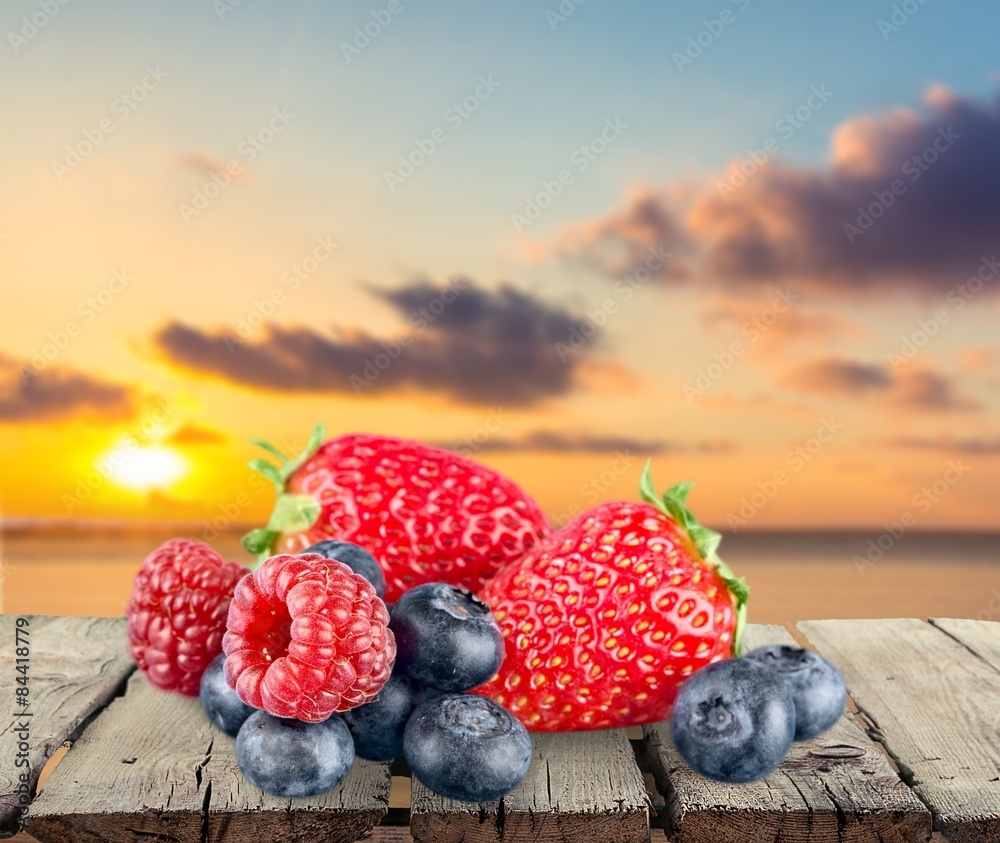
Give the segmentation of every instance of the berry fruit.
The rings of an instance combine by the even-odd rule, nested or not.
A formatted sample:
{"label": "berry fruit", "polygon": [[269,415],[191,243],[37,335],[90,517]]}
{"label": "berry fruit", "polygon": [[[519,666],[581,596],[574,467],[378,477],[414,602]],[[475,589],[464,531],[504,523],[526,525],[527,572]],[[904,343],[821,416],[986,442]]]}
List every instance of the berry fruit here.
{"label": "berry fruit", "polygon": [[646,503],[609,502],[582,514],[499,573],[480,591],[480,597],[489,604],[505,639],[505,658],[496,676],[475,690],[508,707],[531,731],[565,731],[624,727],[667,719],[680,682],[698,668],[738,653],[748,587],[736,578],[715,552],[721,536],[699,525],[684,503],[691,484],[677,484],[660,499],[654,492],[647,463],[640,487]]}
{"label": "berry fruit", "polygon": [[410,715],[416,707],[422,693],[417,683],[405,673],[396,672],[391,675],[375,700],[342,713],[342,717],[352,734],[357,755],[363,758],[376,761],[389,761],[403,755],[403,732]]}
{"label": "berry fruit", "polygon": [[221,650],[229,605],[235,585],[247,571],[243,566],[223,560],[209,545],[184,539],[172,539],[149,555],[137,573],[127,609],[127,636],[130,655],[155,687],[193,697],[199,694],[201,676],[210,663]]}
{"label": "berry fruit", "polygon": [[421,704],[411,716],[404,733],[404,753],[410,769],[424,785],[442,796],[463,801],[480,803],[498,799],[510,791],[523,779],[531,763],[532,745],[528,733],[511,713],[493,701],[480,696],[444,694]]}
{"label": "berry fruit", "polygon": [[393,608],[390,625],[396,639],[398,664],[409,674],[424,684],[443,691],[456,692],[466,691],[480,685],[495,674],[503,657],[503,636],[488,607],[468,591],[445,583],[428,583],[414,588],[402,595]]}
{"label": "berry fruit", "polygon": [[795,710],[789,690],[784,681],[755,660],[729,659],[702,668],[690,676],[682,685],[675,701],[671,722],[673,740],[681,756],[697,773],[730,784],[763,778],[779,766],[791,745],[795,731]]}
{"label": "berry fruit", "polygon": [[251,783],[267,793],[284,798],[311,797],[327,791],[341,782],[350,770],[355,756],[354,746],[349,730],[338,715],[319,723],[308,723],[295,719],[283,719],[262,711],[257,711],[245,721],[236,738],[236,759],[243,776]]}
{"label": "berry fruit", "polygon": [[264,556],[273,553],[297,553],[327,538],[361,545],[379,561],[386,578],[386,600],[395,601],[405,590],[426,582],[445,581],[476,591],[502,566],[514,560],[551,531],[539,506],[511,480],[484,466],[447,451],[410,441],[380,435],[348,434],[323,442],[324,429],[319,424],[302,454],[287,461],[273,445],[255,441],[278,459],[278,465],[260,458],[250,465],[274,483],[279,497],[267,527],[251,531],[244,539],[246,550]]}
{"label": "berry fruit", "polygon": [[315,554],[281,555],[269,559],[238,583],[229,611],[227,629],[223,641],[226,679],[244,702],[279,717],[321,722],[332,714],[372,701],[388,679],[395,656],[395,645],[384,603],[377,597],[371,584],[344,564]]}
{"label": "berry fruit", "polygon": [[211,722],[227,734],[235,736],[244,722],[256,709],[243,703],[236,691],[229,686],[225,679],[224,672],[225,655],[221,652],[211,663],[202,676],[200,686],[200,700]]}
{"label": "berry fruit", "polygon": [[357,545],[342,541],[330,540],[317,543],[305,549],[302,553],[316,553],[328,559],[334,559],[345,564],[372,584],[378,596],[384,599],[386,586],[385,577],[377,561],[371,554]]}
{"label": "berry fruit", "polygon": [[815,652],[794,646],[776,644],[759,647],[747,654],[746,658],[756,660],[776,673],[788,683],[791,692],[796,714],[795,741],[802,741],[818,736],[834,725],[843,713],[846,701],[846,687],[840,674],[831,663]]}

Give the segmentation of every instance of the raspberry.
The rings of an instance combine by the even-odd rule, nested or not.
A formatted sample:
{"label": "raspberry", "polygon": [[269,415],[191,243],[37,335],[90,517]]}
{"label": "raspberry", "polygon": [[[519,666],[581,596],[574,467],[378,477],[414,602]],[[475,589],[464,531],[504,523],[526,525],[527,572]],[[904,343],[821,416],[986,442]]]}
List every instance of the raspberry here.
{"label": "raspberry", "polygon": [[127,633],[130,655],[154,686],[188,696],[198,696],[201,676],[212,660],[221,652],[227,614],[234,587],[247,570],[236,563],[223,560],[213,549],[203,543],[173,538],[148,556],[137,574],[127,609]]}
{"label": "raspberry", "polygon": [[278,717],[321,723],[335,712],[348,710],[372,700],[389,678],[397,650],[386,607],[369,582],[342,563],[311,553],[296,555],[284,554],[268,558],[255,572],[244,577],[237,585],[230,608],[224,641],[226,679],[246,704],[261,708]]}

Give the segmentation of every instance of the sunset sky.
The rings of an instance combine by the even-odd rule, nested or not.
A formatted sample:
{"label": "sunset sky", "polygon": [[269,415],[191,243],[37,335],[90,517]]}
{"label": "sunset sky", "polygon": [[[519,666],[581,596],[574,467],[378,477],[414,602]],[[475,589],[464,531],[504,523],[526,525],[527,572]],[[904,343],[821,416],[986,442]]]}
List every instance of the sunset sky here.
{"label": "sunset sky", "polygon": [[924,528],[997,529],[1000,512],[1000,247],[1000,6],[992,2],[926,3],[908,17],[879,2],[558,3],[388,2],[71,2],[50,16],[38,2],[0,4],[0,511],[4,517],[263,522],[274,498],[249,479],[254,436],[293,450],[321,420],[332,434],[364,430],[404,436],[470,452],[525,485],[556,522],[599,500],[635,497],[641,464],[651,455],[657,484],[695,480],[690,504],[702,520],[725,529],[880,526],[910,513]]}

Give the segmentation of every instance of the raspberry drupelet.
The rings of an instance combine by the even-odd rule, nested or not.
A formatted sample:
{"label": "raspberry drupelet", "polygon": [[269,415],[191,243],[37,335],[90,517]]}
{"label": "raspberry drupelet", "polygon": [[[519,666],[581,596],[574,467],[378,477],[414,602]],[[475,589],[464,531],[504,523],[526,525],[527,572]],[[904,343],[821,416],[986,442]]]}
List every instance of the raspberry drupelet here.
{"label": "raspberry drupelet", "polygon": [[221,650],[229,604],[235,585],[247,571],[243,566],[225,560],[205,543],[175,538],[148,555],[136,576],[127,609],[127,637],[131,656],[155,687],[189,696],[198,696],[202,674]]}
{"label": "raspberry drupelet", "polygon": [[320,723],[336,712],[344,711],[371,701],[389,678],[395,658],[396,647],[386,607],[369,582],[342,563],[311,553],[298,555],[284,554],[268,558],[261,566],[238,583],[229,610],[227,630],[223,640],[226,679],[245,703],[280,717]]}

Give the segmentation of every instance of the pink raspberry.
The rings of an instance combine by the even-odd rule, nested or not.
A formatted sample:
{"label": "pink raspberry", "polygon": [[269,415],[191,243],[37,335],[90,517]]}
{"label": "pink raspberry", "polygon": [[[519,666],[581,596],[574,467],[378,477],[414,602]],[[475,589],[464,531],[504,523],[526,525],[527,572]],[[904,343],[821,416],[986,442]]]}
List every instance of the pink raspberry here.
{"label": "pink raspberry", "polygon": [[244,702],[280,717],[320,723],[333,713],[350,709],[373,700],[390,676],[396,652],[394,636],[388,628],[388,611],[371,584],[344,564],[313,553],[298,555],[285,554],[272,557],[238,583],[229,610],[227,629],[223,641],[226,680]]}
{"label": "pink raspberry", "polygon": [[202,673],[221,650],[229,604],[235,585],[247,571],[242,565],[224,560],[209,545],[184,539],[172,539],[145,558],[136,578],[126,612],[129,652],[140,669],[146,672],[149,681],[159,688],[189,696],[198,696]]}

